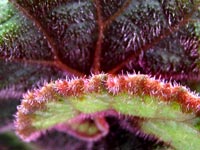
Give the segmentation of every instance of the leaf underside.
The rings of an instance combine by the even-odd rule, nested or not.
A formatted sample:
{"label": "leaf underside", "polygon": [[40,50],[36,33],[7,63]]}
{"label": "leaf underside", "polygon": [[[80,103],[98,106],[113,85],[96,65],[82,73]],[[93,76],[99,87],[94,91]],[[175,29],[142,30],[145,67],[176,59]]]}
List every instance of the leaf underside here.
{"label": "leaf underside", "polygon": [[[24,96],[24,98],[20,107],[18,107],[18,112],[16,118],[16,126],[18,135],[24,140],[29,141],[37,139],[41,134],[41,133],[50,128],[54,128],[60,131],[65,132],[84,140],[94,141],[98,140],[107,134],[109,127],[107,122],[104,118],[107,116],[111,116],[118,117],[123,116],[144,118],[138,122],[141,134],[151,134],[167,143],[177,149],[184,149],[200,147],[199,122],[195,114],[199,111],[198,107],[200,99],[187,91],[187,90],[180,86],[173,86],[148,77],[143,75],[136,75],[115,77],[104,74],[94,76],[89,79],[76,79],[69,81],[66,80],[62,81],[60,80],[46,85],[37,91],[31,92]],[[185,142],[189,140],[192,142]],[[183,139],[182,137],[184,131]]]}

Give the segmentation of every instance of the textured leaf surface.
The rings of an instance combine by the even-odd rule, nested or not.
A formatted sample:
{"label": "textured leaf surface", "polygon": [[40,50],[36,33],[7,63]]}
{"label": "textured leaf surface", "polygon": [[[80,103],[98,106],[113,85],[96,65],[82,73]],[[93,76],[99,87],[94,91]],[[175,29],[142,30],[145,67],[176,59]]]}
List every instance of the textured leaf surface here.
{"label": "textured leaf surface", "polygon": [[198,34],[199,18],[199,1],[139,1],[135,0],[131,1],[126,1],[122,0],[109,2],[110,1],[69,1],[61,0],[51,1],[45,0],[41,1],[11,0],[17,10],[4,0],[1,5],[2,11],[5,10],[4,17],[1,18],[1,36],[0,53],[1,59],[11,61],[13,65],[17,62],[26,63],[31,63],[50,66],[60,69],[65,72],[70,72],[77,75],[88,74],[92,71],[101,71],[113,73],[121,71],[131,71],[135,70],[145,73],[149,73],[171,77],[184,78],[189,73],[195,75],[199,72],[198,61],[199,63],[199,52],[198,54],[199,42]]}
{"label": "textured leaf surface", "polygon": [[[46,81],[54,80],[60,78],[75,76],[87,76],[92,73],[107,72],[111,74],[116,74],[126,72],[132,73],[137,72],[159,76],[166,79],[173,79],[180,81],[186,79],[188,83],[199,81],[199,52],[200,48],[199,43],[200,38],[199,34],[200,0],[154,0],[150,1],[146,0],[103,0],[105,1],[97,0],[92,1],[86,0],[15,0],[1,0],[0,5],[0,100],[1,106],[6,105],[6,108],[12,106],[10,111],[3,111],[0,116],[1,126],[12,119],[15,105],[19,102],[4,102],[7,101],[19,100],[24,92]],[[96,119],[95,121],[88,120],[79,122],[80,128],[68,125],[69,130],[75,135],[78,129],[82,135],[90,132],[88,126],[92,127],[97,124],[101,127],[103,120]],[[96,128],[91,133],[107,132],[107,128],[100,129]],[[154,112],[151,108],[151,104],[147,103],[148,114]],[[123,113],[129,113],[129,109],[125,110],[127,105],[123,104],[122,107]],[[145,110],[132,113],[144,115]],[[87,109],[84,107],[88,102],[76,106]],[[118,103],[116,107],[120,106],[122,103]]]}
{"label": "textured leaf surface", "polygon": [[[162,121],[157,120],[151,121],[144,122],[141,127],[144,132],[149,134],[153,134],[159,137],[171,145],[172,145],[175,147],[173,148],[185,150],[191,149],[196,150],[194,149],[199,149],[199,143],[200,135],[197,129],[193,128],[195,127],[188,123],[179,122],[179,123],[172,121],[166,121],[162,120]],[[173,137],[173,140],[170,138]],[[199,130],[199,126],[198,124],[198,128]],[[184,121],[187,122],[187,121],[188,120]]]}
{"label": "textured leaf surface", "polygon": [[[146,119],[139,128],[146,133],[152,134],[169,144],[176,149],[180,149],[182,147],[194,149],[200,146],[199,132],[198,123],[195,116],[199,111],[200,98],[190,93],[184,87],[178,86],[173,87],[172,85],[160,82],[156,80],[143,75],[135,75],[114,77],[104,74],[94,76],[89,79],[76,79],[69,81],[58,81],[46,85],[40,90],[28,93],[24,98],[21,105],[18,109],[16,125],[18,135],[23,139],[29,141],[34,140],[40,136],[41,132],[49,128],[54,127],[61,131],[67,132],[80,138],[81,133],[85,139],[96,140],[105,135],[108,131],[108,124],[104,121],[103,117],[108,116],[119,116],[123,115],[131,117],[138,117]],[[187,130],[182,138],[183,131],[187,129]],[[192,140],[192,143],[185,141]],[[97,115],[101,119],[97,119]]]}

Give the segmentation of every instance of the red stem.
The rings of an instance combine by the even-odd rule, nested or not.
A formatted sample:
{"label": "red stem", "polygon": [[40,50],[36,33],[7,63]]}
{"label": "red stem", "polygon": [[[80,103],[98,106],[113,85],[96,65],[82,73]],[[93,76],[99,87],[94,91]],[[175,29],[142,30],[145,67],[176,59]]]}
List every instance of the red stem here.
{"label": "red stem", "polygon": [[92,73],[96,74],[100,73],[101,67],[100,65],[101,61],[102,41],[103,43],[104,32],[105,28],[111,24],[124,10],[128,7],[131,2],[131,0],[127,0],[121,8],[107,20],[104,22],[103,22],[99,0],[95,0],[95,4],[97,13],[97,23],[99,28],[99,32],[98,39],[96,45],[95,53],[94,55],[94,59],[91,71],[92,71]]}
{"label": "red stem", "polygon": [[97,23],[99,28],[99,32],[98,39],[96,45],[96,47],[94,55],[94,59],[93,64],[91,70],[94,74],[98,74],[100,71],[100,64],[101,54],[102,46],[101,48],[103,37],[103,25],[101,13],[101,9],[100,7],[99,0],[95,0],[94,3],[95,1],[97,16]]}

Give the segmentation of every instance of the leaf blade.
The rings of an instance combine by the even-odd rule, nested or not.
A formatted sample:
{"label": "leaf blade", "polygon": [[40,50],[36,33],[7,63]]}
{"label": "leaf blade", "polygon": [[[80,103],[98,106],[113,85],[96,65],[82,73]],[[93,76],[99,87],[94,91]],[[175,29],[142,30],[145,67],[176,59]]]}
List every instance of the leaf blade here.
{"label": "leaf blade", "polygon": [[[172,147],[179,149],[181,144],[191,147],[190,143],[186,142],[182,143],[178,143],[181,134],[189,125],[194,128],[189,128],[192,132],[188,131],[186,134],[188,139],[194,139],[199,136],[199,132],[195,126],[194,122],[188,122],[188,120],[198,119],[196,106],[198,107],[199,97],[192,95],[181,86],[171,87],[170,88],[171,93],[169,93],[167,100],[163,100],[167,97],[163,92],[166,83],[162,83],[143,75],[121,76],[115,77],[103,74],[94,76],[89,79],[76,79],[69,81],[58,81],[48,84],[41,89],[25,96],[21,105],[18,109],[16,124],[17,132],[23,140],[34,140],[39,136],[39,132],[55,126],[59,126],[63,124],[70,124],[71,127],[78,125],[80,128],[83,124],[83,129],[76,128],[72,131],[76,133],[72,135],[79,137],[79,132],[83,132],[86,135],[80,138],[86,139],[92,135],[94,137],[102,137],[101,133],[105,134],[106,124],[102,124],[105,129],[100,131],[100,129],[95,122],[92,126],[96,125],[95,131],[99,131],[101,132],[90,132],[87,129],[88,125],[80,121],[82,120],[93,119],[97,117],[113,116],[118,117],[121,115],[132,117],[144,118],[144,120],[141,124],[141,131],[148,133],[152,132],[154,135],[167,143],[169,142],[169,137],[164,137],[163,132],[167,132],[173,124],[177,125],[169,132],[170,138],[174,143],[170,143]],[[154,129],[153,125],[158,126],[156,129],[160,127],[161,131],[157,133]],[[180,126],[180,128],[177,134],[172,135],[173,132]],[[199,146],[198,139],[195,140],[194,147]],[[163,123],[163,128],[155,123]],[[70,133],[70,129],[66,126],[66,131]],[[152,123],[152,127],[148,127],[148,123]],[[143,93],[139,94],[140,89],[143,89]],[[185,97],[186,104],[183,100],[182,97]],[[156,85],[153,88],[149,84]],[[129,87],[129,91],[125,91],[127,87]],[[187,106],[192,107],[187,110],[186,109]],[[149,94],[149,90],[154,92]],[[186,95],[191,97],[186,98]],[[115,82],[113,86],[112,81]],[[163,94],[158,95],[159,92]],[[24,123],[26,119],[27,123]],[[98,138],[92,138],[93,140]]]}
{"label": "leaf blade", "polygon": [[176,123],[172,121],[163,121],[156,120],[158,121],[148,120],[150,121],[145,121],[142,125],[142,131],[149,134],[153,134],[160,138],[166,142],[170,145],[171,145],[176,149],[178,150],[181,149],[185,150],[190,149],[192,150],[199,149],[200,138],[199,131],[197,130],[189,124],[182,123],[182,122]]}

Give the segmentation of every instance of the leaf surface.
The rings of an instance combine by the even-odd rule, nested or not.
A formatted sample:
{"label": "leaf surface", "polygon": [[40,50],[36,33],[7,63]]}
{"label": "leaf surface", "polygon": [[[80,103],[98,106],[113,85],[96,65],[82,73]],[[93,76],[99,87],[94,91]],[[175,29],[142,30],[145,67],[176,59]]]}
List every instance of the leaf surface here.
{"label": "leaf surface", "polygon": [[[168,80],[169,79],[180,81],[194,82],[199,81],[199,52],[200,48],[199,43],[200,38],[199,34],[200,0],[154,0],[150,1],[146,0],[115,0],[111,1],[107,0],[102,1],[98,0],[91,1],[87,0],[24,0],[1,0],[0,5],[0,102],[8,107],[11,103],[13,107],[19,102],[6,102],[20,99],[22,94],[44,82],[48,82],[61,78],[76,76],[78,77],[103,72],[111,74],[120,74],[126,72],[130,73],[137,72],[158,76]],[[168,104],[146,103],[145,107],[139,103],[132,101],[130,106],[125,103],[121,103],[119,99],[119,103],[112,107],[101,100],[99,106],[91,105],[91,109],[95,111],[99,109],[103,111],[111,108],[125,114],[130,113],[130,109],[134,109],[131,115],[147,118],[155,113],[155,111],[160,109],[160,105],[164,105],[163,114],[172,109]],[[80,128],[67,125],[72,134],[77,134],[77,129],[84,138],[88,132],[94,135],[108,132],[107,127],[103,128],[106,122],[102,117],[95,120],[86,119],[79,122]],[[2,125],[6,120],[12,118],[14,109],[1,114]],[[89,109],[90,100],[77,104],[78,109],[83,109],[93,111]],[[179,114],[180,110],[176,112],[172,111],[172,117]],[[141,110],[135,109],[136,105],[141,106]],[[95,130],[89,131],[89,126]],[[91,95],[92,99],[95,96]],[[53,121],[52,125],[56,124]],[[59,129],[63,130],[61,126]]]}
{"label": "leaf surface", "polygon": [[[190,93],[184,87],[178,86],[173,87],[171,84],[163,83],[143,75],[118,76],[118,77],[103,74],[102,74],[91,77],[90,79],[76,79],[69,81],[58,81],[46,85],[39,90],[28,93],[24,98],[18,110],[16,118],[16,127],[18,135],[23,139],[27,141],[35,140],[46,130],[52,127],[60,131],[69,133],[82,139],[95,141],[107,134],[109,128],[107,123],[103,118],[107,116],[113,116],[118,117],[122,116],[143,118],[145,120],[139,122],[139,129],[145,133],[152,134],[161,140],[167,143],[176,149],[181,149],[181,147],[194,149],[200,146],[199,133],[199,123],[197,115],[199,112],[199,107],[200,98]],[[192,139],[192,143],[187,141]]]}
{"label": "leaf surface", "polygon": [[141,71],[139,72],[161,75],[165,77],[177,77],[179,79],[184,78],[189,73],[195,75],[200,71],[198,66],[199,58],[199,38],[198,34],[199,18],[199,1],[156,1],[158,0],[150,1],[124,0],[108,2],[110,1],[72,1],[62,0],[50,1],[46,0],[40,1],[16,0],[10,0],[11,4],[5,0],[2,3],[2,11],[6,9],[4,17],[2,16],[0,54],[2,60],[11,61],[13,65],[17,62],[43,65],[52,66],[66,72],[78,75],[101,71],[113,73],[129,71]]}
{"label": "leaf surface", "polygon": [[[192,126],[191,124],[180,122],[179,123],[172,121],[160,121],[156,120],[154,121],[150,121],[144,122],[144,123],[141,128],[142,128],[145,133],[157,135],[159,137],[170,144],[171,146],[172,144],[175,149],[184,149],[182,150],[194,149],[194,150],[199,148],[199,137],[200,139],[199,131]],[[173,140],[170,138],[173,137]]]}

